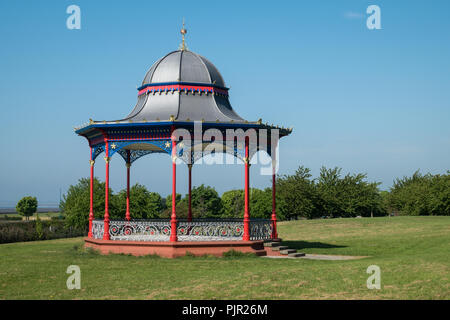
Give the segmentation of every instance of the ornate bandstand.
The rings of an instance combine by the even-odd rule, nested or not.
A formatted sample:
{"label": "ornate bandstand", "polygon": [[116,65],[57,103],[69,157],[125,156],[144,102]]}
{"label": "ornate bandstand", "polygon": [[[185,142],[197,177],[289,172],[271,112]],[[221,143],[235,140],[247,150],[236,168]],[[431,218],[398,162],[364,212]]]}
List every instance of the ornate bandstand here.
{"label": "ornate bandstand", "polygon": [[[217,68],[207,59],[187,49],[184,41],[185,27],[181,31],[183,39],[180,49],[169,53],[153,64],[146,74],[138,93],[137,103],[131,113],[123,119],[114,121],[92,121],[74,130],[88,140],[90,148],[90,197],[89,232],[84,245],[97,249],[102,253],[127,253],[135,255],[156,254],[166,257],[175,257],[184,255],[188,252],[195,255],[211,254],[221,256],[225,251],[234,250],[265,255],[263,241],[278,238],[276,225],[275,184],[277,160],[276,156],[279,138],[290,134],[292,130],[262,123],[262,121],[248,121],[240,117],[231,106],[229,100],[229,90]],[[176,199],[176,166],[185,163],[188,167],[188,219],[177,219],[176,201],[172,201],[171,219],[153,219],[139,220],[131,218],[130,205],[130,169],[134,162],[144,156],[153,153],[169,154],[172,161],[172,199]],[[192,219],[191,200],[191,179],[193,166],[198,164],[205,155],[214,156],[220,154],[232,154],[244,164],[244,188],[245,206],[243,219]],[[251,219],[249,195],[250,163],[256,153],[263,150],[271,157],[270,172],[272,176],[272,214],[270,219]],[[109,220],[109,170],[110,160],[116,153],[125,161],[127,176],[126,210],[123,220]],[[93,204],[93,189],[94,167],[96,158],[103,153],[106,164],[105,185],[105,210],[103,219],[94,219]]]}

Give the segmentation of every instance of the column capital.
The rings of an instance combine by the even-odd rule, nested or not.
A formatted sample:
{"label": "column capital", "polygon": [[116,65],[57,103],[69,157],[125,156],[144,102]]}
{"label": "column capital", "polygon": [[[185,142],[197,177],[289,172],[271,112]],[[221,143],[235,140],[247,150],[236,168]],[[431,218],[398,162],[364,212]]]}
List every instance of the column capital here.
{"label": "column capital", "polygon": [[187,168],[192,169],[193,164],[191,163],[190,163],[186,165],[189,167]]}
{"label": "column capital", "polygon": [[89,162],[91,167],[94,166],[95,162],[95,160],[89,160]]}
{"label": "column capital", "polygon": [[126,167],[129,168],[131,167],[131,162],[126,162]]}
{"label": "column capital", "polygon": [[105,162],[108,163],[109,163],[111,158],[109,157],[104,157]]}

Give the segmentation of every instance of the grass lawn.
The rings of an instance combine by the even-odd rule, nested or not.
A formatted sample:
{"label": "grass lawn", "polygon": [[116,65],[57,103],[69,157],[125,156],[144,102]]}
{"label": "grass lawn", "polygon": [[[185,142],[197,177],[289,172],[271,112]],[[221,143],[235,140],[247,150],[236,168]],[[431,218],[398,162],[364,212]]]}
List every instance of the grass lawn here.
{"label": "grass lawn", "polygon": [[[0,299],[450,299],[450,217],[387,217],[383,218],[338,219],[283,222],[279,223],[279,235],[289,246],[307,253],[368,256],[364,259],[341,261],[326,261],[299,259],[276,259],[252,257],[216,258],[210,257],[187,257],[172,259],[118,255],[103,256],[80,249],[82,238],[64,239],[0,245]],[[66,270],[69,265],[78,265],[81,269],[81,290],[68,290],[66,286],[67,277]],[[381,269],[381,290],[369,290],[366,286],[367,275],[366,270],[369,265],[378,265]]]}

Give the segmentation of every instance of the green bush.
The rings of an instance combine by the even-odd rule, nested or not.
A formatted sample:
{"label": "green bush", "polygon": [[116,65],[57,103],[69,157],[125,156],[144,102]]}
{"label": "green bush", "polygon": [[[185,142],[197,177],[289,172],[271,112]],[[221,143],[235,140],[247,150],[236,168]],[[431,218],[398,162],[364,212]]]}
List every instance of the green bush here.
{"label": "green bush", "polygon": [[445,174],[430,175],[430,173],[423,175],[417,170],[411,177],[404,177],[395,181],[387,198],[388,205],[391,211],[397,212],[401,215],[412,215],[416,216],[423,215],[450,215],[450,170]]}
{"label": "green bush", "polygon": [[288,219],[302,217],[310,219],[324,216],[331,217],[381,216],[386,214],[384,199],[378,187],[380,183],[367,181],[367,175],[362,173],[341,175],[342,169],[337,167],[329,169],[322,167],[318,178],[313,179],[309,169],[302,166],[301,165],[293,175],[283,175],[278,177],[277,182],[277,215],[280,221],[284,216]]}
{"label": "green bush", "polygon": [[36,231],[39,240],[43,239],[44,234],[43,229],[43,225],[41,219],[40,220],[39,215],[36,216],[35,227]]}
{"label": "green bush", "polygon": [[39,220],[34,221],[8,222],[0,222],[0,243],[7,243],[27,241],[44,240],[75,237],[80,236],[87,235],[87,231],[86,228],[78,228],[66,226],[63,221],[55,221],[49,220],[45,221]]}
{"label": "green bush", "polygon": [[0,220],[9,221],[21,221],[22,219],[22,217],[13,216],[9,216],[5,215],[4,216],[0,216]]}

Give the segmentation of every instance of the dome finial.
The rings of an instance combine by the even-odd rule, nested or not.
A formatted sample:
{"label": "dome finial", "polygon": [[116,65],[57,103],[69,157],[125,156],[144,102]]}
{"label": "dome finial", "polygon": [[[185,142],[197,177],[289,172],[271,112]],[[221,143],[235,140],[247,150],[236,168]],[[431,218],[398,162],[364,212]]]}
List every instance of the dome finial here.
{"label": "dome finial", "polygon": [[182,44],[180,46],[180,50],[184,51],[188,49],[187,48],[185,44],[185,35],[187,32],[187,30],[185,28],[185,22],[183,17],[183,26],[181,30],[180,31],[181,35],[182,33]]}

